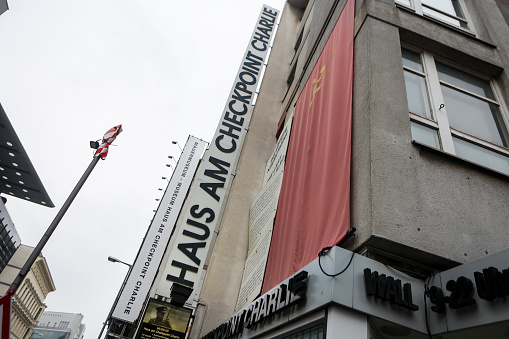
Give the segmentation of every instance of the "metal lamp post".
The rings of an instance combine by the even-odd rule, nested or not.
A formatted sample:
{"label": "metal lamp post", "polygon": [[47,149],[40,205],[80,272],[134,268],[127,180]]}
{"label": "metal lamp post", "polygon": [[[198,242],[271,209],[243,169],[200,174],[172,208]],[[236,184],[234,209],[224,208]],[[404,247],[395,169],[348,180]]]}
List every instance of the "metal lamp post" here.
{"label": "metal lamp post", "polygon": [[109,255],[108,260],[109,261],[115,263],[117,262],[129,266],[129,269],[125,277],[121,287],[112,306],[108,315],[99,334],[98,339],[100,339],[106,326],[110,321],[111,323],[111,316],[113,312],[113,311],[117,304],[120,296],[124,288],[132,269],[132,265],[122,261],[114,257],[110,256]]}
{"label": "metal lamp post", "polygon": [[101,144],[96,151],[92,160],[77,184],[61,208],[43,236],[18,274],[11,285],[8,293],[13,295],[17,290],[28,273],[37,258],[41,253],[43,248],[61,220],[94,168],[100,159],[105,159],[108,153],[109,146],[116,138],[122,130],[121,124],[107,131],[102,140]]}

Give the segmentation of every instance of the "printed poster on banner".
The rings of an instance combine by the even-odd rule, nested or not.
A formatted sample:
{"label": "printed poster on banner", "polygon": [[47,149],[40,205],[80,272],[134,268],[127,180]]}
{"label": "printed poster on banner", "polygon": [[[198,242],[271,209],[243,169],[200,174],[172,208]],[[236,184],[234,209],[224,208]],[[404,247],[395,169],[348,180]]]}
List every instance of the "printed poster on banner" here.
{"label": "printed poster on banner", "polygon": [[144,302],[158,270],[166,247],[168,243],[197,167],[201,156],[207,143],[193,136],[189,136],[158,208],[133,266],[113,312],[112,317],[132,323],[138,319]]}
{"label": "printed poster on banner", "polygon": [[192,313],[192,309],[182,307],[151,298],[144,315],[138,334],[137,339],[184,339],[188,330],[190,318]]}

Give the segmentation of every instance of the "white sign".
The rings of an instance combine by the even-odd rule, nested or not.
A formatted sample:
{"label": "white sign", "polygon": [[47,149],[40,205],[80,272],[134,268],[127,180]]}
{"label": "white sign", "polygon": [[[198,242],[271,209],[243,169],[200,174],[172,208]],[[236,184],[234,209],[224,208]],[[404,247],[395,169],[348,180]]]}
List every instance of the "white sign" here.
{"label": "white sign", "polygon": [[203,273],[203,265],[209,251],[213,233],[216,228],[227,190],[230,183],[232,173],[241,150],[253,109],[252,103],[262,72],[263,64],[269,50],[269,45],[276,27],[276,22],[279,12],[271,7],[264,6],[259,17],[254,31],[238,72],[209,150],[205,154],[189,197],[189,208],[183,211],[183,218],[176,231],[176,239],[156,293],[162,296],[169,297],[169,292],[172,284],[176,283],[193,288],[192,298],[197,298],[199,291],[201,277]]}
{"label": "white sign", "polygon": [[284,167],[290,136],[293,119],[293,111],[281,132],[277,142],[276,147],[271,157],[268,161],[266,167],[264,181],[264,185],[270,180],[275,173],[281,173],[284,171]]}
{"label": "white sign", "polygon": [[271,180],[265,185],[262,188],[253,202],[250,210],[249,229],[249,246],[248,255],[250,254],[269,230],[272,230],[273,226],[273,222],[277,208],[278,201],[282,182],[283,173],[282,171],[271,178]]}
{"label": "white sign", "polygon": [[286,156],[292,123],[292,117],[290,117],[283,130],[279,138],[272,156],[268,161],[266,167],[264,184],[262,189],[254,200],[250,210],[249,239],[249,246],[248,257],[245,263],[243,276],[240,291],[237,302],[236,309],[237,311],[253,300],[258,296],[262,288],[264,274],[270,246],[273,228],[283,177]]}
{"label": "white sign", "polygon": [[206,142],[194,137],[190,136],[185,146],[169,183],[142,245],[135,262],[112,314],[114,318],[133,323],[141,313],[142,307],[159,267],[161,261],[186,195],[206,144]]}

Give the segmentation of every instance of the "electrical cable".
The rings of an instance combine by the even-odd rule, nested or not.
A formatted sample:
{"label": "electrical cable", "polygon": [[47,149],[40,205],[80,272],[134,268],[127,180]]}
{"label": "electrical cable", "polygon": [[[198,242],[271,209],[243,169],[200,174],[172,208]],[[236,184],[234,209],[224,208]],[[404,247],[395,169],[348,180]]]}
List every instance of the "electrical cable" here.
{"label": "electrical cable", "polygon": [[434,277],[435,274],[433,274],[427,278],[426,279],[424,285],[424,304],[425,318],[427,333],[430,339],[432,339],[431,331],[430,331],[428,315],[427,306],[427,297],[431,296],[430,295],[429,290],[429,283],[432,277]]}
{"label": "electrical cable", "polygon": [[355,254],[355,252],[353,252],[347,265],[343,270],[338,273],[334,274],[330,274],[326,273],[322,267],[321,262],[321,256],[323,256],[327,254],[330,250],[333,247],[329,246],[322,249],[318,254],[318,258],[319,266],[322,272],[323,273],[327,276],[331,277],[335,277],[340,275],[346,271],[348,269],[352,262]]}

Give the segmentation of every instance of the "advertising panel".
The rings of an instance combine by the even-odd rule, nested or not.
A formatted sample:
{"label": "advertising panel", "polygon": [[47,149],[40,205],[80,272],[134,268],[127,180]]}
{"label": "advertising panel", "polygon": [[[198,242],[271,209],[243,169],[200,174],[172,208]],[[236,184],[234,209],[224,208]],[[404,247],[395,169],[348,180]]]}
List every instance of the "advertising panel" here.
{"label": "advertising panel", "polygon": [[133,323],[141,313],[142,307],[157,272],[165,250],[173,230],[184,200],[199,162],[200,157],[207,143],[193,136],[189,136],[178,162],[147,233],[128,278],[112,314],[114,318]]}
{"label": "advertising panel", "polygon": [[192,312],[192,309],[177,306],[158,300],[151,298],[144,315],[138,334],[137,339],[184,339],[186,335]]}
{"label": "advertising panel", "polygon": [[205,260],[209,251],[213,233],[215,231],[230,183],[245,137],[253,109],[252,103],[255,97],[255,92],[261,77],[264,61],[269,51],[269,46],[276,28],[276,22],[279,12],[271,7],[263,6],[232,88],[210,147],[204,156],[188,199],[187,210],[183,211],[182,223],[178,225],[175,235],[175,244],[169,254],[169,258],[156,292],[158,295],[169,297],[171,286],[175,282],[193,289],[190,300],[197,299]]}
{"label": "advertising panel", "polygon": [[350,227],[350,169],[353,69],[354,12],[355,0],[347,0],[337,21],[297,101],[278,207],[263,286],[264,293],[296,272],[316,258],[322,248],[338,244],[343,239]]}

